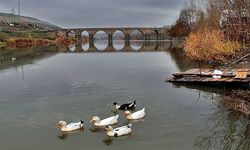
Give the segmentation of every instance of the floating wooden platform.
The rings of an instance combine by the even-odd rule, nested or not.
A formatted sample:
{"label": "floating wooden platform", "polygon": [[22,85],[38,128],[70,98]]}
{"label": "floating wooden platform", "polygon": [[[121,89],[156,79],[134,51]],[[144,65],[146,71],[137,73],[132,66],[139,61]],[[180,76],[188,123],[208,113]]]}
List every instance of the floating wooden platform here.
{"label": "floating wooden platform", "polygon": [[[235,87],[235,88],[239,87],[246,88],[250,88],[250,69],[221,69],[219,70],[223,72],[220,78],[213,78],[214,73],[213,75],[214,70],[212,69],[202,69],[201,74],[199,69],[192,69],[185,72],[182,72],[174,73],[172,78],[168,79],[167,82],[177,83],[190,84],[209,85],[221,87]],[[244,72],[242,76],[242,74],[243,70]]]}

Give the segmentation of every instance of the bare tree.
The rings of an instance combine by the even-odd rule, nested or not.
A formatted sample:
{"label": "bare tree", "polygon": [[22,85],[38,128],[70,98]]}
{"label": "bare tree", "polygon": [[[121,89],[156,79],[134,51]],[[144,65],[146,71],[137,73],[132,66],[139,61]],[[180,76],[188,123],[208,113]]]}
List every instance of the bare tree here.
{"label": "bare tree", "polygon": [[206,8],[207,18],[209,19],[208,26],[213,29],[222,29],[225,34],[225,37],[231,40],[234,40],[244,42],[250,32],[250,2],[249,0],[208,0],[206,4]]}
{"label": "bare tree", "polygon": [[[203,12],[199,7],[195,5],[194,0],[190,0],[186,6],[181,11],[179,17],[176,22],[174,26],[173,27],[174,30],[177,30],[182,32],[187,36],[190,32],[196,28],[196,25],[199,20],[199,19],[203,17]],[[178,33],[181,35],[183,35],[184,34]]]}

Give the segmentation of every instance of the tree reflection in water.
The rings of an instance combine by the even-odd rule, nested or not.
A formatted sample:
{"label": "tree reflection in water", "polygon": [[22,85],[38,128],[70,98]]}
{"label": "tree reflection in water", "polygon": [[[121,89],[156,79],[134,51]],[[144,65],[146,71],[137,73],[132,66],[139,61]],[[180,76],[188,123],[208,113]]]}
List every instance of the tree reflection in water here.
{"label": "tree reflection in water", "polygon": [[249,150],[250,148],[250,125],[246,118],[242,118],[242,117],[234,113],[228,112],[223,109],[219,107],[220,108],[210,115],[210,116],[205,122],[205,126],[204,130],[201,131],[201,135],[195,139],[195,146],[199,148],[200,149],[204,149],[208,150],[213,149],[224,149],[228,150],[230,149]]}

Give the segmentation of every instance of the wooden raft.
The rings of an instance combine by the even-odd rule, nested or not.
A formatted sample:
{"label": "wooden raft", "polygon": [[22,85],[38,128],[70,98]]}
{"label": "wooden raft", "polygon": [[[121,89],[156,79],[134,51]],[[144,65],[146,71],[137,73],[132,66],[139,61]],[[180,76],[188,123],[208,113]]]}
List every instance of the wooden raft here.
{"label": "wooden raft", "polygon": [[210,85],[216,86],[231,87],[239,87],[250,88],[250,69],[220,69],[222,72],[221,78],[213,78],[213,75],[214,69],[202,69],[200,75],[200,70],[198,69],[192,69],[185,72],[180,72],[174,73],[172,78],[168,79],[167,82],[180,83],[191,84]]}

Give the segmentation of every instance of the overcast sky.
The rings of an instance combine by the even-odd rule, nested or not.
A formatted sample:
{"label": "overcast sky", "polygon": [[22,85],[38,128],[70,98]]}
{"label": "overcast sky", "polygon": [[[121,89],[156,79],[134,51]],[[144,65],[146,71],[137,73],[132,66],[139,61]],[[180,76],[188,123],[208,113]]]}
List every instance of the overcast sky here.
{"label": "overcast sky", "polygon": [[[171,24],[174,22],[179,14],[180,9],[184,7],[187,0],[21,0],[21,14],[25,16],[29,16],[38,18],[38,19],[52,23],[61,27],[105,27],[120,26],[118,27],[127,26],[152,26],[150,27],[161,26]],[[17,0],[0,0],[0,12],[11,12],[12,7],[15,7],[17,13]]]}

